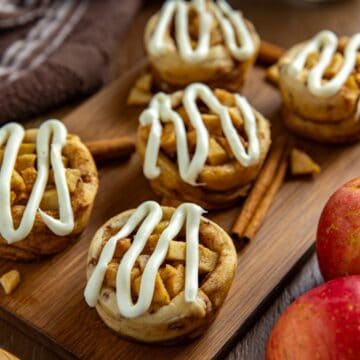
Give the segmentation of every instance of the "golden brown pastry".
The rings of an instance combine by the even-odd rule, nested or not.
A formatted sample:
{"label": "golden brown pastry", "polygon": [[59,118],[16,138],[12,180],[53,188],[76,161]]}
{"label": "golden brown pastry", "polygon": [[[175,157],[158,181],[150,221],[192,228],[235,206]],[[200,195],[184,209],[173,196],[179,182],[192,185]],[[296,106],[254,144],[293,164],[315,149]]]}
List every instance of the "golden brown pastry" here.
{"label": "golden brown pastry", "polygon": [[223,0],[214,1],[198,0],[186,1],[166,1],[161,10],[150,19],[146,27],[144,41],[150,67],[157,88],[168,92],[183,88],[192,82],[203,82],[214,88],[218,87],[233,91],[239,90],[243,85],[246,75],[256,59],[260,43],[259,37],[251,23],[243,18],[242,14],[238,11],[233,10],[227,2]]}
{"label": "golden brown pastry", "polygon": [[204,210],[195,204],[185,203],[177,208],[163,207],[153,201],[148,201],[141,204],[138,208],[124,212],[112,218],[99,229],[92,240],[88,254],[87,271],[87,283],[84,294],[88,306],[95,307],[99,315],[107,325],[122,336],[144,342],[151,343],[157,342],[172,343],[194,338],[202,334],[215,318],[224,301],[233,280],[237,261],[235,248],[229,235],[217,225],[202,216]]}
{"label": "golden brown pastry", "polygon": [[50,120],[43,123],[39,129],[24,130],[18,123],[11,123],[4,126],[0,129],[0,161],[1,165],[0,178],[0,257],[15,260],[32,260],[41,256],[59,252],[71,243],[72,239],[83,231],[88,221],[98,187],[98,179],[96,166],[90,153],[86,147],[77,136],[68,134],[66,128],[60,121]]}
{"label": "golden brown pastry", "polygon": [[229,206],[246,194],[249,185],[256,177],[270,147],[270,127],[268,121],[259,113],[252,108],[244,97],[218,89],[213,91],[204,84],[195,83],[180,91],[171,95],[160,93],[154,96],[148,108],[140,115],[137,148],[143,162],[144,174],[149,180],[154,191],[164,199],[187,201],[194,202],[207,209],[224,208]]}
{"label": "golden brown pastry", "polygon": [[359,105],[360,85],[360,33],[356,34],[350,38],[343,38],[339,41],[336,35],[330,31],[322,31],[310,40],[293,47],[279,61],[279,85],[283,100],[283,116],[286,126],[298,134],[321,142],[336,143],[344,143],[360,139]]}

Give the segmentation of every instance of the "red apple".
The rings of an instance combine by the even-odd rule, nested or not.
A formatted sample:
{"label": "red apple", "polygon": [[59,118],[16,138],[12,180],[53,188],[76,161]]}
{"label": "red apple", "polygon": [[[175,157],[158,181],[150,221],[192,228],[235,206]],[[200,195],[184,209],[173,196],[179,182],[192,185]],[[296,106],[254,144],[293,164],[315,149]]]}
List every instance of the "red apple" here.
{"label": "red apple", "polygon": [[360,360],[360,275],[339,278],[323,284],[311,290],[293,302],[280,318],[273,329],[268,342],[266,352],[266,360]]}
{"label": "red apple", "polygon": [[321,272],[326,280],[347,275],[360,274],[360,177],[346,183],[331,196],[324,208],[320,218],[318,226],[316,248]]}

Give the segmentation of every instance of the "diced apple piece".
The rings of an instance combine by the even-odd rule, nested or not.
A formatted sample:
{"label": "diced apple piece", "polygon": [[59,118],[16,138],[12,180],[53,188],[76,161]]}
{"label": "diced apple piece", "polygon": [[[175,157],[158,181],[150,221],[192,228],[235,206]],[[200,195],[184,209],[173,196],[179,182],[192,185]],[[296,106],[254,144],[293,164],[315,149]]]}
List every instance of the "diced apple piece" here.
{"label": "diced apple piece", "polygon": [[185,125],[188,127],[192,128],[189,117],[184,107],[182,106],[177,109],[176,110],[182,119]]}
{"label": "diced apple piece", "polygon": [[150,255],[149,257],[149,255],[141,255],[137,258],[136,262],[139,267],[141,271],[142,272],[143,272],[148,260],[149,260]]}
{"label": "diced apple piece", "polygon": [[160,234],[165,230],[169,223],[169,221],[161,221],[155,228],[153,231],[153,234]]}
{"label": "diced apple piece", "polygon": [[70,193],[73,193],[75,190],[77,186],[78,182],[80,178],[80,170],[76,169],[66,169],[66,180]]}
{"label": "diced apple piece", "polygon": [[56,189],[51,189],[45,191],[42,199],[40,204],[40,208],[43,210],[58,210],[58,197]]}
{"label": "diced apple piece", "polygon": [[182,264],[178,264],[174,270],[175,270],[175,274],[167,279],[165,280],[165,284],[171,298],[175,297],[175,296],[183,290],[185,285],[185,268]]}
{"label": "diced apple piece", "polygon": [[30,191],[32,189],[37,177],[37,170],[34,168],[28,168],[21,171],[21,175],[26,185],[27,190]]}
{"label": "diced apple piece", "polygon": [[214,166],[219,165],[225,163],[228,159],[228,157],[226,151],[222,147],[214,138],[210,138],[209,143],[208,162],[212,165]]}
{"label": "diced apple piece", "polygon": [[[111,262],[108,266],[105,274],[105,278],[104,280],[106,285],[113,288],[116,288],[116,278],[119,265],[119,264],[115,262]],[[140,275],[140,271],[139,268],[135,267],[131,270],[131,282],[132,282]]]}
{"label": "diced apple piece", "polygon": [[159,269],[159,273],[161,277],[164,282],[171,277],[176,275],[177,273],[177,272],[176,268],[171,265],[167,264],[166,263],[165,267]]}
{"label": "diced apple piece", "polygon": [[309,53],[306,60],[305,67],[309,69],[313,68],[318,62],[319,60],[319,53],[318,51],[314,51]]}
{"label": "diced apple piece", "polygon": [[187,133],[187,139],[189,151],[191,152],[195,151],[197,138],[196,135],[196,131],[194,130],[192,130]]}
{"label": "diced apple piece", "polygon": [[[218,257],[216,253],[200,244],[199,245],[199,273],[205,273],[213,271],[216,265]],[[186,257],[186,243],[181,241],[171,241],[166,258],[167,259],[173,261],[185,261]]]}
{"label": "diced apple piece", "polygon": [[222,104],[228,106],[228,107],[232,107],[236,105],[235,99],[234,95],[227,91],[222,89],[215,89],[214,92],[214,94]]}
{"label": "diced apple piece", "polygon": [[117,258],[122,258],[126,251],[130,248],[131,244],[131,240],[130,238],[126,238],[118,241],[116,247],[114,257]]}
{"label": "diced apple piece", "polygon": [[202,114],[201,116],[204,123],[206,127],[210,133],[211,134],[222,136],[222,128],[220,119],[218,115],[214,114]]}
{"label": "diced apple piece", "polygon": [[[154,293],[152,301],[158,304],[165,305],[170,303],[170,297],[164,284],[159,274],[156,275],[156,276]],[[132,291],[134,296],[137,297],[139,296],[141,282],[142,276],[137,276],[132,283]]]}
{"label": "diced apple piece", "polygon": [[26,190],[26,185],[21,175],[15,170],[14,169],[12,174],[11,181],[11,189],[12,189],[17,192]]}
{"label": "diced apple piece", "polygon": [[338,52],[336,52],[332,59],[330,64],[325,71],[324,76],[325,78],[329,79],[333,77],[338,73],[342,66],[343,62],[343,56]]}
{"label": "diced apple piece", "polygon": [[170,156],[174,156],[176,153],[176,137],[174,129],[174,125],[172,123],[168,123],[164,126],[161,138],[161,148]]}
{"label": "diced apple piece", "polygon": [[228,110],[231,118],[234,125],[237,130],[243,130],[244,128],[244,121],[241,114],[239,109],[236,107],[230,107]]}
{"label": "diced apple piece", "polygon": [[20,155],[25,154],[30,154],[35,153],[36,149],[36,144],[34,143],[22,143],[20,146],[18,154]]}
{"label": "diced apple piece", "polygon": [[19,155],[17,158],[15,168],[19,171],[23,170],[27,168],[31,168],[31,167],[35,168],[36,159],[36,155],[34,154],[22,154],[24,155]]}
{"label": "diced apple piece", "polygon": [[345,84],[349,89],[354,90],[358,90],[358,86],[354,75],[350,75],[347,79],[345,83]]}

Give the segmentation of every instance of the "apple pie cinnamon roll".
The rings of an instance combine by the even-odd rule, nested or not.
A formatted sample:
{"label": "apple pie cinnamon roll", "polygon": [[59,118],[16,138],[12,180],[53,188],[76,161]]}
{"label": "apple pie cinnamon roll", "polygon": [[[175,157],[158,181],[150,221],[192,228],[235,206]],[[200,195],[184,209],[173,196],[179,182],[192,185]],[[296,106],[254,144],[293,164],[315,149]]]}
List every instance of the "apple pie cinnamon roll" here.
{"label": "apple pie cinnamon roll", "polygon": [[219,89],[212,90],[204,84],[195,83],[180,91],[170,95],[160,93],[154,96],[148,108],[140,115],[137,148],[143,162],[144,175],[148,178],[155,193],[167,200],[192,201],[207,209],[226,208],[241,197],[246,195],[249,185],[256,177],[270,147],[270,127],[268,121],[259,113],[253,109],[244,97]]}
{"label": "apple pie cinnamon roll", "polygon": [[124,212],[112,218],[99,229],[92,240],[88,254],[87,273],[87,283],[84,294],[87,304],[91,307],[95,307],[99,315],[108,326],[122,336],[144,342],[152,343],[157,342],[172,343],[194,338],[202,334],[215,318],[224,301],[233,280],[237,261],[235,248],[229,235],[216,224],[203,217],[204,210],[195,204],[185,203],[176,208],[162,207],[154,201],[148,201],[141,204],[138,208]]}
{"label": "apple pie cinnamon roll", "polygon": [[195,0],[189,1],[177,0],[165,2],[160,12],[154,15],[149,21],[146,27],[144,41],[151,71],[157,88],[167,92],[183,88],[187,85],[194,82],[203,82],[214,88],[219,87],[233,91],[237,91],[242,87],[246,75],[256,59],[260,42],[259,37],[251,23],[244,18],[240,12],[235,10],[224,0]]}
{"label": "apple pie cinnamon roll", "polygon": [[279,85],[283,100],[283,115],[284,121],[288,128],[298,134],[318,141],[332,143],[343,143],[360,139],[359,103],[360,87],[360,33],[353,36],[339,39],[332,31],[322,31],[310,40],[293,47],[279,60]]}
{"label": "apple pie cinnamon roll", "polygon": [[60,121],[50,120],[43,123],[39,129],[24,130],[22,126],[16,123],[10,123],[0,128],[0,258],[15,260],[32,260],[41,256],[55,253],[65,248],[85,227],[88,221],[98,186],[97,170],[91,155],[86,147],[77,136],[68,134],[66,128]]}

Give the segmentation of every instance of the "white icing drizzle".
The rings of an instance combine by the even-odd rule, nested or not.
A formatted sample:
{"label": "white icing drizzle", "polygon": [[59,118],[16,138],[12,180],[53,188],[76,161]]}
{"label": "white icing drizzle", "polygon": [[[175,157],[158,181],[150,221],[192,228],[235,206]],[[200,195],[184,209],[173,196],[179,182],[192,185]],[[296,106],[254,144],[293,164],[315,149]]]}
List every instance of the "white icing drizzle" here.
{"label": "white icing drizzle", "polygon": [[[9,123],[0,129],[0,147],[6,142],[0,173],[0,232],[2,237],[10,244],[22,240],[27,237],[32,230],[37,212],[38,211],[44,222],[52,232],[60,236],[68,235],[74,228],[74,218],[71,204],[71,200],[66,180],[65,169],[62,162],[62,149],[66,142],[67,131],[64,125],[58,120],[48,120],[42,124],[38,131],[36,140],[37,162],[37,177],[21,220],[20,224],[16,230],[14,227],[11,210],[10,196],[11,188],[11,178],[15,166],[17,155],[25,133],[23,127],[16,123]],[[50,162],[54,172],[54,176],[59,202],[59,212],[60,218],[56,219],[42,211],[39,207],[41,201],[46,187],[49,174],[49,166]]]}
{"label": "white icing drizzle", "polygon": [[169,242],[178,235],[186,221],[186,258],[185,289],[184,293],[186,302],[196,302],[198,290],[198,271],[199,257],[198,250],[201,215],[205,212],[201,207],[191,203],[184,203],[177,208],[172,216],[168,225],[161,235],[156,246],[145,267],[142,275],[138,300],[134,305],[131,296],[131,271],[138,257],[144,248],[151,234],[162,219],[163,215],[161,206],[153,201],[145,201],[131,215],[121,230],[107,241],[100,255],[99,260],[87,283],[84,293],[85,300],[90,307],[96,306],[100,293],[107,267],[114,255],[117,242],[128,236],[140,225],[130,247],[121,260],[116,274],[116,296],[118,309],[121,315],[127,318],[132,318],[142,315],[150,308],[155,288],[156,275],[166,256],[169,246]]}
{"label": "white icing drizzle", "polygon": [[323,77],[327,67],[331,64],[332,59],[337,49],[338,43],[338,39],[335,33],[325,30],[319,33],[305,45],[288,66],[288,70],[291,75],[296,76],[304,69],[307,57],[312,51],[321,51],[318,63],[309,71],[308,76],[307,85],[310,92],[316,96],[327,97],[334,95],[340,90],[353,70],[356,64],[356,56],[360,46],[360,33],[355,34],[349,41],[344,51],[344,61],[340,70],[332,79],[325,83],[322,82]]}
{"label": "white icing drizzle", "polygon": [[171,100],[171,96],[161,93],[154,96],[149,107],[140,116],[140,122],[142,126],[152,125],[149,135],[145,153],[144,168],[144,175],[150,179],[157,178],[160,174],[160,170],[157,166],[157,160],[159,153],[162,131],[162,127],[161,122],[173,122],[176,137],[177,159],[180,176],[184,182],[194,185],[198,185],[196,181],[197,177],[204,167],[208,154],[209,135],[201,117],[196,101],[199,98],[209,107],[211,111],[219,116],[223,132],[229,143],[231,149],[237,160],[244,166],[250,166],[254,164],[259,160],[260,154],[260,146],[257,134],[256,118],[249,104],[245,98],[235,93],[236,105],[241,112],[244,119],[244,127],[249,139],[248,154],[241,142],[239,135],[231,120],[227,107],[221,104],[208,86],[199,83],[195,83],[190,85],[185,89],[182,101],[191,123],[196,133],[196,147],[193,157],[191,161],[187,142],[185,126],[183,120],[175,110],[172,110]]}
{"label": "white icing drizzle", "polygon": [[[252,56],[256,49],[250,33],[240,12],[233,10],[225,0],[219,0],[215,3],[209,1],[209,5],[212,12],[208,11],[205,0],[193,0],[188,2],[183,0],[174,0],[165,2],[160,14],[158,22],[149,42],[149,52],[154,55],[160,55],[174,49],[174,44],[165,40],[167,32],[173,17],[175,16],[175,36],[180,56],[187,62],[196,62],[205,59],[209,53],[210,49],[210,42],[211,24],[215,16],[223,33],[225,43],[231,54],[234,58],[240,61],[246,60]],[[199,26],[198,43],[196,48],[192,49],[188,26],[188,11],[190,6],[197,10],[199,18]]]}
{"label": "white icing drizzle", "polygon": [[[226,1],[222,0],[217,0],[217,7],[214,3],[210,3],[212,8],[224,34],[225,42],[230,52],[235,59],[243,61],[251,57],[254,53],[256,49],[253,40],[245,23],[242,14],[238,11],[234,11]],[[237,44],[238,40],[241,45]]]}

